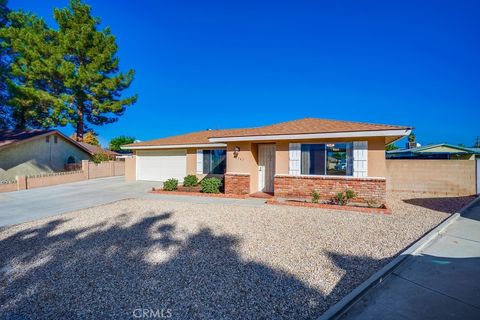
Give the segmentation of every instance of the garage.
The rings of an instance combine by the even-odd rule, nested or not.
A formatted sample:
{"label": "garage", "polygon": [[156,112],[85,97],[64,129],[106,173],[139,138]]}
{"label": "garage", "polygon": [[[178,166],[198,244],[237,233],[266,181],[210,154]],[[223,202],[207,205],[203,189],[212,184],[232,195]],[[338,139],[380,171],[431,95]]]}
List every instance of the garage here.
{"label": "garage", "polygon": [[158,181],[164,181],[170,178],[175,178],[182,182],[186,174],[186,149],[174,149],[170,150],[137,150],[136,167],[137,180]]}

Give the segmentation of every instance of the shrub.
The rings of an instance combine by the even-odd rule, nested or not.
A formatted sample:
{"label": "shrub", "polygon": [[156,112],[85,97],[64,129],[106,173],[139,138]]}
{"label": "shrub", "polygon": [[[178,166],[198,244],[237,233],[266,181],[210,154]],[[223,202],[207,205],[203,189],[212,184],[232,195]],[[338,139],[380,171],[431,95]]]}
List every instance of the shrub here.
{"label": "shrub", "polygon": [[108,155],[107,155],[104,153],[97,153],[92,156],[92,161],[96,164],[98,164],[104,161],[108,161],[109,159]]}
{"label": "shrub", "polygon": [[174,178],[173,178],[166,180],[163,184],[163,190],[169,191],[173,191],[177,189],[178,185],[178,180]]}
{"label": "shrub", "polygon": [[313,190],[311,194],[312,198],[312,203],[319,203],[320,195],[316,190]]}
{"label": "shrub", "polygon": [[222,187],[222,181],[219,179],[214,177],[212,178],[207,178],[202,180],[200,184],[201,184],[201,192],[208,193],[219,193],[220,191],[219,189],[221,185]]}
{"label": "shrub", "polygon": [[198,177],[197,179],[196,175],[187,175],[184,179],[183,186],[186,187],[194,187],[198,185]]}
{"label": "shrub", "polygon": [[352,199],[356,197],[357,196],[355,192],[352,190],[347,189],[346,191],[337,193],[333,198],[332,201],[334,204],[341,205],[347,205],[350,199]]}
{"label": "shrub", "polygon": [[355,192],[352,190],[348,189],[345,191],[345,195],[347,199],[347,201],[356,197],[357,196]]}

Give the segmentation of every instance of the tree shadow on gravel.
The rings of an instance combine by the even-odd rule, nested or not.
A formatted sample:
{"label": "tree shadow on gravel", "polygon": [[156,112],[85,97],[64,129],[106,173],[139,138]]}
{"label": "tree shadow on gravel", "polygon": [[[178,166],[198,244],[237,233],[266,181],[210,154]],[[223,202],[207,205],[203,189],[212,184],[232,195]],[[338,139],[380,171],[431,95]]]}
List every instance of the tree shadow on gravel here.
{"label": "tree shadow on gravel", "polygon": [[[172,212],[154,213],[138,222],[131,222],[129,213],[122,214],[115,219],[113,224],[102,223],[79,229],[69,229],[64,225],[72,221],[60,219],[53,220],[39,227],[20,231],[0,241],[0,318],[14,319],[59,318],[137,318],[145,310],[149,316],[162,313],[175,319],[204,319],[313,318],[324,312],[328,307],[352,289],[350,275],[353,262],[361,269],[366,259],[330,254],[332,261],[346,271],[344,277],[328,296],[312,288],[293,276],[260,263],[242,260],[236,249],[242,240],[230,235],[218,235],[206,227],[192,234],[177,230]],[[373,270],[361,270],[366,274]]]}

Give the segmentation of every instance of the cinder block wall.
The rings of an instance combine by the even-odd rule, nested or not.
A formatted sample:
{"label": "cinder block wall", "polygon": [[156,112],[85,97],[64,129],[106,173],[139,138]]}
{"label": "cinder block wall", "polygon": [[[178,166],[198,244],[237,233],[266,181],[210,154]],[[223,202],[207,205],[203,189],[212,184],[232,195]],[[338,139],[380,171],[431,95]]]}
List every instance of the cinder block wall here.
{"label": "cinder block wall", "polygon": [[387,191],[403,191],[457,196],[472,195],[476,193],[476,176],[475,161],[469,160],[386,160],[387,176]]}

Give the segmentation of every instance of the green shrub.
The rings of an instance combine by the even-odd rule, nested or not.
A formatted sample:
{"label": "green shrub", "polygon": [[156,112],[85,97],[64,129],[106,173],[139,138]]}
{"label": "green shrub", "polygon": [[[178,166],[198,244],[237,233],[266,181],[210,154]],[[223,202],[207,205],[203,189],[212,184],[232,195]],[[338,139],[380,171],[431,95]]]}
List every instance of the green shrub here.
{"label": "green shrub", "polygon": [[198,177],[197,179],[196,175],[187,175],[184,179],[183,186],[186,187],[194,187],[198,185]]}
{"label": "green shrub", "polygon": [[345,195],[347,199],[347,201],[356,197],[358,195],[352,190],[348,189],[345,191]]}
{"label": "green shrub", "polygon": [[312,203],[319,203],[320,195],[316,190],[313,190],[311,194],[312,198]]}
{"label": "green shrub", "polygon": [[201,192],[208,193],[219,193],[220,191],[219,189],[221,185],[222,187],[222,182],[220,179],[213,177],[212,178],[208,178],[204,179],[200,182],[201,186]]}
{"label": "green shrub", "polygon": [[109,159],[108,155],[107,155],[103,153],[97,153],[92,156],[92,161],[96,164],[98,164],[104,161],[108,161]]}
{"label": "green shrub", "polygon": [[178,180],[174,178],[173,178],[166,180],[163,184],[163,190],[170,191],[176,190],[178,186]]}
{"label": "green shrub", "polygon": [[356,197],[357,196],[355,192],[352,190],[347,189],[345,192],[340,192],[335,195],[332,200],[333,203],[339,205],[347,205],[350,199],[352,199]]}

